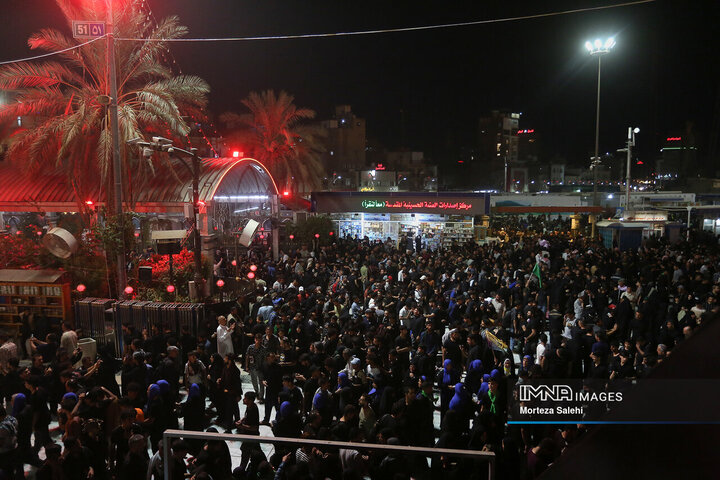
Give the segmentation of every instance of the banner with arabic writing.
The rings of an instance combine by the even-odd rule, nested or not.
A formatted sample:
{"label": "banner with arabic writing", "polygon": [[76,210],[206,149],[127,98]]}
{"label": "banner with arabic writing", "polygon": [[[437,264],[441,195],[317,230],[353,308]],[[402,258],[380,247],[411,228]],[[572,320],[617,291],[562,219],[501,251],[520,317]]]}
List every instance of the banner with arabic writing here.
{"label": "banner with arabic writing", "polygon": [[354,212],[379,213],[427,213],[461,215],[483,215],[489,213],[489,194],[455,193],[375,192],[316,192],[312,194],[313,199],[314,211],[321,213]]}

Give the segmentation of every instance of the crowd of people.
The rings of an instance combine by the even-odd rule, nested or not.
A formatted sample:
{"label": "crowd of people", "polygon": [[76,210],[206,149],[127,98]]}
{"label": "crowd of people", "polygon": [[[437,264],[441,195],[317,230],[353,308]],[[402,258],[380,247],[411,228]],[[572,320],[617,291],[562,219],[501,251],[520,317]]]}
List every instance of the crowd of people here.
{"label": "crowd of people", "polygon": [[[487,466],[482,459],[390,453],[360,447],[334,448],[280,444],[269,450],[253,442],[242,442],[240,462],[234,462],[228,444],[221,440],[175,439],[169,452],[162,449],[162,431],[176,429],[363,443],[493,451],[497,479],[534,479],[561,455],[572,455],[572,446],[586,434],[586,426],[520,426],[507,424],[508,384],[535,378],[639,378],[672,355],[674,348],[719,314],[720,266],[716,244],[646,242],[640,249],[622,252],[581,237],[507,232],[507,242],[481,246],[471,243],[436,252],[398,248],[394,244],[342,239],[312,251],[303,245],[272,262],[264,252],[251,249],[234,263],[240,272],[257,265],[253,293],[239,297],[226,312],[197,327],[176,332],[155,324],[141,331],[124,324],[124,352],[120,361],[108,347],[99,347],[97,360],[83,355],[72,326],[20,347],[7,337],[1,338],[0,479],[23,478],[27,464],[38,479],[164,479],[163,460],[168,457],[171,479],[318,479],[487,478]],[[32,366],[21,368],[19,358],[27,354]]]}

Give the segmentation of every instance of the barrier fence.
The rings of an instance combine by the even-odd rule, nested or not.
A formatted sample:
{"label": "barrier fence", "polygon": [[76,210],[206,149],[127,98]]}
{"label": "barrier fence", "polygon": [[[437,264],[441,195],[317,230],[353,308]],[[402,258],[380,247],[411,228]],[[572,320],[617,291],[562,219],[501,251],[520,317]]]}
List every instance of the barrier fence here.
{"label": "barrier fence", "polygon": [[272,437],[248,435],[178,430],[166,430],[163,434],[163,452],[164,478],[170,478],[170,471],[169,462],[172,442],[170,440],[174,438],[249,442],[261,444],[267,444],[300,447],[305,446],[311,446],[319,449],[324,447],[330,449],[353,449],[362,452],[370,451],[393,452],[400,453],[404,455],[416,455],[428,458],[444,456],[445,457],[460,457],[487,463],[487,479],[493,480],[495,471],[495,453],[476,450],[464,450],[428,447],[390,445],[332,441],[311,439],[304,439],[281,437]]}
{"label": "barrier fence", "polygon": [[205,308],[204,304],[137,301],[118,301],[111,299],[85,298],[75,302],[75,316],[76,328],[81,328],[84,335],[94,338],[99,345],[113,344],[116,356],[122,356],[123,350],[122,326],[126,324],[132,325],[139,333],[144,327],[150,330],[156,325],[161,331],[168,329],[179,333],[184,326],[189,327],[190,334],[196,336],[198,332],[198,325],[205,319]]}

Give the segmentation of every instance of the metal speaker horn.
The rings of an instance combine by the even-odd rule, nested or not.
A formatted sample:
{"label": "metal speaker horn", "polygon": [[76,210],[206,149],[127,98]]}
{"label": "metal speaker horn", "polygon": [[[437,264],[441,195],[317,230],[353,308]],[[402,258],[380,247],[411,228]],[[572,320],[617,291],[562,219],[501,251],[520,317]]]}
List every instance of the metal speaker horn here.
{"label": "metal speaker horn", "polygon": [[79,247],[79,244],[75,237],[69,232],[62,228],[56,227],[53,228],[44,236],[43,241],[44,246],[54,255],[60,258],[66,259],[76,252]]}
{"label": "metal speaker horn", "polygon": [[239,241],[240,244],[248,248],[252,242],[253,237],[259,226],[259,223],[251,219],[248,221],[241,234]]}

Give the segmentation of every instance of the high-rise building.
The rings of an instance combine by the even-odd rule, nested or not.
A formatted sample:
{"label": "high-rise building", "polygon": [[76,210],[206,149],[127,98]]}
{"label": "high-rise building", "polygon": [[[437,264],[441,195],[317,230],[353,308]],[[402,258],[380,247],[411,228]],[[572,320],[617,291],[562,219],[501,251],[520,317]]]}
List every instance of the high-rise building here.
{"label": "high-rise building", "polygon": [[480,118],[478,125],[478,155],[477,160],[482,166],[484,171],[499,180],[498,187],[505,189],[507,180],[505,170],[505,165],[511,166],[517,163],[519,156],[519,143],[518,132],[521,113],[514,113],[509,111],[493,110],[490,115]]}
{"label": "high-rise building", "polygon": [[337,172],[359,170],[366,166],[366,124],[365,119],[359,118],[352,112],[350,105],[337,105],[332,119],[320,121],[320,127],[324,130],[326,150],[322,156],[323,165],[330,172]]}

